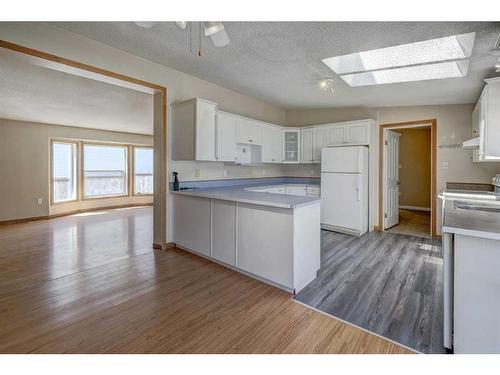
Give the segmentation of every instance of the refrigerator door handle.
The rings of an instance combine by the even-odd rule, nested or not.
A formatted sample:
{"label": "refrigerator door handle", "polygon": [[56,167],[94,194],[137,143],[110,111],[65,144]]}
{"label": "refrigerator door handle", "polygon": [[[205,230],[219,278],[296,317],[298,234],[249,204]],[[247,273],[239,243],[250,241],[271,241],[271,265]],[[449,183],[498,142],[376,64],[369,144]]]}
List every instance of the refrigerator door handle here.
{"label": "refrigerator door handle", "polygon": [[357,177],[356,197],[357,201],[359,202],[361,199],[361,185],[362,181],[361,174],[358,174]]}

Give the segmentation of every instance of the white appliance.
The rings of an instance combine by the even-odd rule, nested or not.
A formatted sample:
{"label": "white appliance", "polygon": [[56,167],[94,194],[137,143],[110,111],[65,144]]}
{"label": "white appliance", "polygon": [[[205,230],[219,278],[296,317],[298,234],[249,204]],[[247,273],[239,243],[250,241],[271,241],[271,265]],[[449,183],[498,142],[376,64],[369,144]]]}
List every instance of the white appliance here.
{"label": "white appliance", "polygon": [[321,225],[323,229],[340,232],[357,236],[361,236],[368,231],[368,180],[369,176],[368,165],[368,148],[364,146],[339,146],[322,148],[321,155]]}

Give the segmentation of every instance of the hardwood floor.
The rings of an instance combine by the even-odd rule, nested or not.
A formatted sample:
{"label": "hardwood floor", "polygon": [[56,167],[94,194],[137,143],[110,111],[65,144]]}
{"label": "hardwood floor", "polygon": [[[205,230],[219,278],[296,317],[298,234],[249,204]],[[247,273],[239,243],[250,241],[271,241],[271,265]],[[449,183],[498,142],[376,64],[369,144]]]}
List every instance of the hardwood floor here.
{"label": "hardwood floor", "polygon": [[322,314],[293,301],[290,295],[280,290],[183,251],[175,249],[167,251],[152,250],[152,210],[148,207],[78,215],[51,220],[0,227],[0,353],[409,353],[404,348]]}
{"label": "hardwood floor", "polygon": [[322,231],[322,266],[318,277],[295,297],[299,301],[344,320],[424,353],[444,353],[442,333],[443,329],[443,268],[440,241],[383,232],[371,232],[359,238],[332,232]]}
{"label": "hardwood floor", "polygon": [[399,209],[399,224],[387,230],[387,232],[408,235],[416,236],[417,237],[430,238],[431,228],[431,212],[427,211],[410,210],[404,209]]}

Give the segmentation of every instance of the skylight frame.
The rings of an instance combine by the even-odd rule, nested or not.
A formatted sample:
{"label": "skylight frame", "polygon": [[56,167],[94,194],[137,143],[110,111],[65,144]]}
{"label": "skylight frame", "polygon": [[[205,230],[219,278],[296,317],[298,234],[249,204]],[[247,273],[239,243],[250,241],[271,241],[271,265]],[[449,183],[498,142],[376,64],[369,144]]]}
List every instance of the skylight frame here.
{"label": "skylight frame", "polygon": [[372,71],[340,75],[340,78],[346,82],[349,86],[354,87],[370,86],[374,85],[389,84],[408,82],[413,82],[451,78],[459,78],[467,76],[469,65],[469,60],[460,60],[456,61],[448,61],[431,64],[427,64],[415,65],[397,68]]}
{"label": "skylight frame", "polygon": [[353,53],[345,55],[321,59],[325,64],[338,75],[397,68],[415,65],[421,65],[439,62],[467,59],[471,56],[475,40],[475,32],[462,34],[394,46]]}

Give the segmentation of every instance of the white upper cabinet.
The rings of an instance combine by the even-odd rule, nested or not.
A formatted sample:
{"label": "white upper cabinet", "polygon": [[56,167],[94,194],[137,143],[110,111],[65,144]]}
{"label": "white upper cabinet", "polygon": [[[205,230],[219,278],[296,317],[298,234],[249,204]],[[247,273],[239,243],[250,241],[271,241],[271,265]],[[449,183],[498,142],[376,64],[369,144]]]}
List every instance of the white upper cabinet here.
{"label": "white upper cabinet", "polygon": [[362,122],[358,123],[350,124],[346,126],[346,144],[356,144],[363,145],[369,143],[369,136],[368,138],[369,127],[366,122]]}
{"label": "white upper cabinet", "polygon": [[345,126],[340,125],[331,125],[326,128],[326,138],[327,146],[334,146],[338,145],[345,144]]}
{"label": "white upper cabinet", "polygon": [[347,145],[368,145],[370,142],[370,128],[371,120],[364,120],[347,123],[339,124],[333,124],[326,126],[326,146]]}
{"label": "white upper cabinet", "polygon": [[479,134],[480,138],[479,147],[479,157],[486,159],[500,159],[500,77],[487,79],[487,83],[482,93],[479,101],[478,118]]}
{"label": "white upper cabinet", "polygon": [[296,130],[287,130],[283,129],[283,163],[300,163],[300,129]]}
{"label": "white upper cabinet", "polygon": [[283,142],[282,133],[282,128],[278,126],[270,125],[266,124],[262,124],[262,163],[281,163],[282,161]]}
{"label": "white upper cabinet", "polygon": [[262,124],[257,121],[252,119],[239,117],[237,124],[237,143],[247,144],[262,145]]}
{"label": "white upper cabinet", "polygon": [[215,161],[216,133],[216,116],[217,104],[197,98],[196,98],[173,104],[173,131],[172,156],[174,160],[186,160]]}
{"label": "white upper cabinet", "polygon": [[301,144],[301,163],[305,164],[313,162],[313,144],[314,128],[305,128],[301,130],[300,140]]}
{"label": "white upper cabinet", "polygon": [[326,146],[326,128],[314,128],[313,150],[313,163],[320,163],[321,161],[321,149]]}
{"label": "white upper cabinet", "polygon": [[226,162],[235,162],[236,158],[236,143],[237,121],[237,117],[229,113],[219,111],[217,115],[217,129],[216,160]]}

